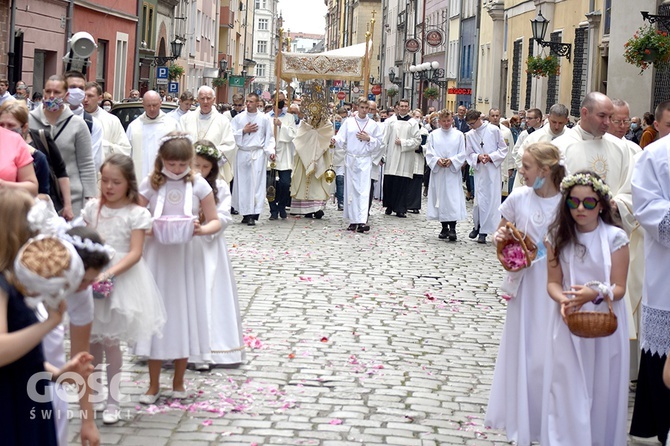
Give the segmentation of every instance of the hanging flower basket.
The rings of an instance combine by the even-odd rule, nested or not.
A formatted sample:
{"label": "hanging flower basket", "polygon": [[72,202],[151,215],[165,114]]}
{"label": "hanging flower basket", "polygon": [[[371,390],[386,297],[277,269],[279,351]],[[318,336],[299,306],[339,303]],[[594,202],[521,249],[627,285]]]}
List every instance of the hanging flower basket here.
{"label": "hanging flower basket", "polygon": [[558,57],[550,55],[545,57],[539,56],[529,56],[527,60],[527,68],[526,72],[538,78],[542,77],[557,76],[560,74],[560,63]]}
{"label": "hanging flower basket", "polygon": [[386,95],[389,97],[395,97],[398,93],[398,89],[394,88],[390,88],[386,90]]}
{"label": "hanging flower basket", "polygon": [[227,79],[221,77],[217,77],[212,80],[212,84],[215,88],[224,86],[227,82]]}
{"label": "hanging flower basket", "polygon": [[183,67],[177,64],[173,64],[169,66],[168,71],[168,77],[170,81],[174,81],[178,79],[183,75],[185,71]]}
{"label": "hanging flower basket", "polygon": [[433,87],[427,87],[423,92],[423,96],[428,99],[431,100],[437,99],[439,95],[439,91],[437,88]]}
{"label": "hanging flower basket", "polygon": [[645,25],[639,29],[624,45],[624,57],[627,62],[639,68],[641,73],[652,65],[656,68],[662,70],[668,67],[670,63],[670,37],[667,32],[661,31],[650,25]]}

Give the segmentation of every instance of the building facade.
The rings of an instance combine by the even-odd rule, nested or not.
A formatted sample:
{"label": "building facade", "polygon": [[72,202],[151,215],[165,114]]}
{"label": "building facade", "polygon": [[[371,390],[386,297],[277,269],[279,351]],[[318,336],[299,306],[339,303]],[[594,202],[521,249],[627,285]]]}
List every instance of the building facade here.
{"label": "building facade", "polygon": [[276,81],[275,66],[274,62],[278,51],[278,39],[277,10],[278,0],[254,0],[254,13],[253,54],[252,58],[256,63],[254,70],[254,79],[252,85],[252,91],[260,95],[265,99],[269,99],[272,93],[275,89]]}

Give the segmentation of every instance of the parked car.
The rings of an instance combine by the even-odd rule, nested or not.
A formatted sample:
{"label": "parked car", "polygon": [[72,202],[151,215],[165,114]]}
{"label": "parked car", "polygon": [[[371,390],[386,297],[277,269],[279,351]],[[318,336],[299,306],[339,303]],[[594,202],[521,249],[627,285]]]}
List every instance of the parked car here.
{"label": "parked car", "polygon": [[[123,102],[114,104],[110,112],[119,118],[125,130],[132,121],[143,113],[144,111],[142,104],[139,100],[134,102]],[[178,107],[177,103],[163,102],[161,105],[161,110],[166,113],[170,112]]]}

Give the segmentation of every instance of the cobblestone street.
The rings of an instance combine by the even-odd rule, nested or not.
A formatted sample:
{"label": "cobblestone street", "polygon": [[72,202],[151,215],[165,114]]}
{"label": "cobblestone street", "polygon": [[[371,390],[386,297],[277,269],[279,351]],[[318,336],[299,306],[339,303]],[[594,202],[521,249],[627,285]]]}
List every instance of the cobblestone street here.
{"label": "cobblestone street", "polygon": [[[457,243],[438,240],[439,224],[425,220],[425,212],[403,219],[385,215],[378,202],[374,202],[370,234],[349,233],[340,213],[331,202],[322,221],[293,217],[272,223],[265,212],[256,228],[239,224],[239,217],[225,232],[237,280],[247,345],[247,362],[239,368],[216,368],[209,372],[188,371],[186,376],[192,397],[180,402],[162,397],[156,406],[142,407],[136,402],[148,384],[148,370],[127,354],[122,389],[129,399],[122,406],[122,421],[113,426],[103,426],[98,415],[102,444],[156,446],[160,445],[271,444],[310,445],[508,445],[503,433],[485,428],[483,422],[506,306],[496,292],[504,274],[490,242],[483,246],[467,238],[472,223],[459,223]],[[79,444],[77,420],[70,427],[70,445]],[[163,373],[163,391],[170,390],[169,373]]]}

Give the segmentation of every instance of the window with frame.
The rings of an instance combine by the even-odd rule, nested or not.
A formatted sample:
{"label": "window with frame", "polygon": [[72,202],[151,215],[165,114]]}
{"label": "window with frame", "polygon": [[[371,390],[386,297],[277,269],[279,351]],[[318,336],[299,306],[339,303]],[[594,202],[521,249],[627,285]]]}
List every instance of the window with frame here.
{"label": "window with frame", "polygon": [[268,50],[268,42],[265,40],[259,40],[257,43],[257,53],[260,54],[266,54]]}
{"label": "window with frame", "polygon": [[265,18],[259,18],[258,23],[258,30],[265,31],[267,31],[269,26],[269,19]]}
{"label": "window with frame", "polygon": [[267,72],[265,64],[257,64],[256,67],[256,77],[265,77]]}
{"label": "window with frame", "polygon": [[141,28],[141,40],[147,44],[147,48],[153,48],[154,44],[152,36],[153,36],[153,30],[155,18],[155,11],[154,6],[145,2],[142,10],[143,12]]}
{"label": "window with frame", "polygon": [[98,40],[97,54],[96,69],[96,81],[101,87],[104,93],[106,87],[106,83],[105,79],[106,77],[107,61],[107,56],[108,40]]}
{"label": "window with frame", "polygon": [[255,3],[256,10],[257,9],[267,9],[267,5],[266,0],[256,0]]}

